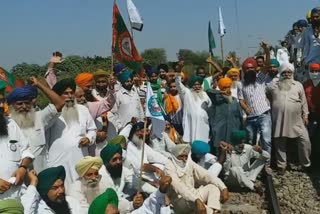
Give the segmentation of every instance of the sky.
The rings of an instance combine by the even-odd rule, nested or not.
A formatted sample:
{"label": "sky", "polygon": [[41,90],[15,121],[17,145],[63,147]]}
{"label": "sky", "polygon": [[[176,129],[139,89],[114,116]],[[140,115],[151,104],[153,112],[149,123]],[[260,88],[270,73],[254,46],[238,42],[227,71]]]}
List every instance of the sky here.
{"label": "sky", "polygon": [[[214,55],[220,55],[220,38],[218,34],[218,6],[222,7],[223,17],[227,32],[224,38],[224,53],[234,50],[238,52],[242,59],[257,52],[259,41],[263,40],[273,45],[277,44],[278,40],[282,39],[295,21],[305,18],[306,12],[316,6],[320,6],[320,0],[133,0],[144,20],[144,28],[142,32],[134,31],[134,41],[139,52],[149,48],[165,48],[169,60],[176,60],[176,54],[179,49],[190,49],[196,51],[208,50],[208,37],[207,30],[210,19],[217,46],[214,51]],[[0,18],[0,66],[9,70],[15,65],[23,62],[43,65],[48,61],[53,51],[59,50],[65,55],[98,56],[110,56],[111,52],[112,18],[112,12],[113,0],[0,0],[1,13]],[[121,13],[128,25],[128,17],[126,7],[126,0],[116,0]],[[238,16],[236,16],[236,8],[238,8]]]}

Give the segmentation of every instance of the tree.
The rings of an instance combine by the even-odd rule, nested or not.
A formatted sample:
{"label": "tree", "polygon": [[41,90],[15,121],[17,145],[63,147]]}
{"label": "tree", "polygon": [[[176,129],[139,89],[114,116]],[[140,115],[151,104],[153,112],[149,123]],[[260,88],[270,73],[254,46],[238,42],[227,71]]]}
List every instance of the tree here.
{"label": "tree", "polygon": [[19,77],[25,79],[26,79],[32,76],[43,76],[46,70],[45,70],[43,66],[40,66],[36,64],[21,63],[16,65],[11,69],[11,73],[17,77]]}
{"label": "tree", "polygon": [[144,63],[151,65],[152,67],[156,67],[160,64],[165,63],[167,62],[167,58],[165,49],[161,48],[153,48],[151,49],[147,49],[142,52],[141,55],[143,59]]}

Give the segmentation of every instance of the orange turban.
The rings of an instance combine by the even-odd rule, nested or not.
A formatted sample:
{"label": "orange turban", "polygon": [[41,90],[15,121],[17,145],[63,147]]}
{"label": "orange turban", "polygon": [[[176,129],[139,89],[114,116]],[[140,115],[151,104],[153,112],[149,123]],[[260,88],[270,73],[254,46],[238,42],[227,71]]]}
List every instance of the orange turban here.
{"label": "orange turban", "polygon": [[227,75],[228,77],[234,74],[238,74],[236,75],[240,76],[240,72],[238,68],[232,68],[228,70]]}
{"label": "orange turban", "polygon": [[220,90],[221,89],[225,87],[231,87],[232,85],[232,80],[230,78],[226,77],[225,78],[221,78],[218,82],[218,86]]}
{"label": "orange turban", "polygon": [[320,69],[320,64],[316,63],[312,63],[314,64],[310,64],[309,69],[311,71],[319,71]]}
{"label": "orange turban", "polygon": [[84,87],[90,83],[94,84],[93,83],[94,79],[94,75],[90,73],[80,73],[80,74],[76,76],[75,81],[76,85],[83,89],[84,89]]}

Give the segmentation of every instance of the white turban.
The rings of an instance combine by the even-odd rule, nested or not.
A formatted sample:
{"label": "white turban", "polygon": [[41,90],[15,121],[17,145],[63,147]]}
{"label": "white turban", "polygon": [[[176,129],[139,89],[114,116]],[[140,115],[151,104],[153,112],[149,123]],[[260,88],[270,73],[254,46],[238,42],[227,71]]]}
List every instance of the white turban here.
{"label": "white turban", "polygon": [[288,62],[285,62],[281,64],[278,70],[279,70],[279,74],[281,75],[284,71],[289,70],[290,70],[294,73],[295,70],[294,65]]}
{"label": "white turban", "polygon": [[186,153],[184,154],[189,154],[191,150],[191,148],[189,144],[179,144],[175,146],[172,150],[172,155],[176,157],[176,158],[180,155]]}
{"label": "white turban", "polygon": [[87,156],[82,159],[76,164],[75,168],[77,172],[80,177],[83,177],[88,170],[92,168],[93,169],[99,170],[102,167],[103,163],[102,159],[99,157],[95,157]]}

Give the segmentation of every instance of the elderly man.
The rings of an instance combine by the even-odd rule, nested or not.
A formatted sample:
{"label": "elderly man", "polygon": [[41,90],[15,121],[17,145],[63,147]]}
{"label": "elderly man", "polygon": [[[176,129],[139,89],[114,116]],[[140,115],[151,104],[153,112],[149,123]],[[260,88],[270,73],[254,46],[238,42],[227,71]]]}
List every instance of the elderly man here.
{"label": "elderly man", "polygon": [[23,195],[21,200],[25,210],[24,211],[25,214],[56,214],[60,213],[69,214],[86,214],[85,210],[81,209],[81,206],[77,200],[69,196],[66,196],[64,183],[66,176],[66,172],[63,166],[59,166],[46,169],[39,173],[38,177],[36,176],[34,171],[29,172],[29,176],[30,184],[27,189],[26,193]]}
{"label": "elderly man", "polygon": [[[149,134],[149,130],[144,130],[144,122],[138,122],[132,126],[129,136],[129,140],[127,148],[127,156],[125,161],[125,165],[133,169],[136,177],[140,177],[141,164],[141,160],[142,146],[144,142],[144,157],[143,161],[144,165],[143,170],[143,180],[152,185],[145,185],[144,191],[150,193],[154,192],[157,188],[153,188],[158,186],[158,177],[155,176],[155,173],[159,175],[163,174],[162,170],[167,159],[165,156],[151,148],[148,144],[150,140]],[[143,142],[143,137],[145,131],[146,133],[146,140],[147,141]]]}
{"label": "elderly man", "polygon": [[0,177],[0,200],[9,199],[20,199],[21,186],[30,163],[32,162],[33,156],[29,148],[28,147],[28,143],[20,129],[16,123],[11,119],[6,118],[4,115],[4,104],[5,100],[4,95],[4,88],[0,94],[0,160],[1,164]]}
{"label": "elderly man", "polygon": [[94,76],[95,87],[92,91],[92,94],[96,99],[100,101],[108,97],[109,95],[109,93],[114,93],[114,91],[112,90],[108,90],[109,85],[108,81],[109,75],[110,77],[109,73],[101,69],[99,69],[93,74]]}
{"label": "elderly man", "polygon": [[[266,162],[271,156],[265,151],[264,151],[257,145],[253,146],[245,144],[246,140],[246,132],[238,130],[233,132],[232,133],[230,141],[232,145],[223,145],[223,151],[226,155],[226,159],[223,166],[225,173],[225,179],[228,186],[241,187],[245,187],[257,192],[261,194],[263,190],[260,184],[256,182],[256,178],[259,174],[263,168]],[[253,163],[250,162],[253,161]]]}
{"label": "elderly man", "polygon": [[75,181],[78,177],[77,173],[75,169],[75,164],[84,157],[88,155],[88,146],[94,144],[96,136],[96,127],[92,118],[87,108],[81,105],[75,104],[75,96],[74,94],[76,86],[73,79],[62,79],[54,85],[53,89],[65,102],[61,115],[49,129],[47,138],[49,146],[48,157],[48,166],[52,167],[61,165],[65,167],[67,176],[66,179],[66,187]]}
{"label": "elderly man", "polygon": [[236,98],[231,95],[231,91],[232,81],[230,78],[226,77],[227,78],[221,78],[218,82],[218,86],[221,91],[215,90],[208,90],[207,93],[211,100],[212,105],[209,109],[209,119],[211,131],[211,134],[213,145],[216,150],[216,154],[218,154],[218,150],[220,141],[229,141],[232,131],[242,128],[243,124],[242,111],[239,103]]}
{"label": "elderly man", "polygon": [[121,83],[122,86],[120,90],[116,92],[116,103],[111,111],[114,115],[115,119],[117,122],[116,126],[118,130],[126,126],[126,124],[130,122],[133,117],[138,119],[136,120],[141,120],[144,118],[144,114],[142,106],[140,100],[139,96],[136,91],[132,89],[133,85],[133,76],[132,72],[128,71],[124,71],[119,75],[118,79]]}
{"label": "elderly man", "polygon": [[167,193],[170,199],[175,213],[178,214],[186,213],[186,209],[190,213],[194,213],[197,211],[203,213],[203,209],[209,214],[218,212],[221,210],[220,201],[220,192],[221,194],[221,203],[225,202],[228,198],[228,190],[222,181],[218,178],[209,175],[207,170],[206,170],[192,161],[190,154],[191,147],[187,144],[180,144],[175,146],[172,152],[172,157],[166,162],[165,169],[165,173],[172,178],[172,189]]}
{"label": "elderly man", "polygon": [[[238,96],[240,105],[247,115],[247,123],[246,128],[249,134],[249,144],[254,144],[256,140],[255,138],[259,132],[260,136],[260,139],[263,150],[264,150],[271,154],[271,124],[270,105],[266,96],[266,90],[267,68],[270,61],[271,60],[267,59],[265,70],[262,67],[261,70],[257,75],[256,71],[257,65],[256,61],[252,58],[247,58],[243,63],[242,67],[244,74],[244,80],[238,84]],[[262,46],[267,54],[267,58],[270,58],[269,50],[268,46],[262,42]],[[267,163],[267,169],[270,173],[270,168]]]}
{"label": "elderly man", "polygon": [[189,82],[190,89],[184,86],[181,81],[181,77],[179,73],[176,79],[176,85],[181,95],[184,102],[183,109],[183,128],[184,132],[183,137],[183,141],[190,143],[195,140],[199,140],[207,142],[209,141],[209,118],[207,112],[208,109],[211,105],[211,101],[207,94],[203,91],[202,87],[203,79],[198,76],[192,76]]}
{"label": "elderly man", "polygon": [[227,77],[231,79],[232,81],[231,91],[231,95],[236,98],[237,102],[238,100],[237,86],[240,79],[240,72],[238,68],[232,68],[227,71]]}
{"label": "elderly man", "polygon": [[97,99],[93,96],[92,92],[94,83],[94,76],[92,73],[84,72],[79,74],[75,77],[75,81],[76,85],[83,89],[83,90],[85,94],[86,100],[92,102],[97,101]]}
{"label": "elderly man", "polygon": [[[34,169],[39,172],[47,167],[47,148],[45,137],[45,133],[51,126],[59,116],[59,113],[64,105],[64,101],[53,91],[38,81],[35,77],[31,77],[30,81],[34,86],[29,85],[17,88],[14,89],[7,97],[7,103],[9,104],[10,114],[11,118],[17,123],[25,137],[29,143],[30,149],[35,158],[33,165]],[[50,99],[53,104],[49,104],[46,108],[40,111],[35,111],[33,105],[33,101],[37,96],[37,87]]]}
{"label": "elderly man", "polygon": [[100,168],[102,167],[103,163],[100,157],[96,157],[86,156],[77,163],[75,167],[79,177],[75,182],[71,184],[66,194],[78,200],[81,205],[81,209],[83,209],[87,213],[89,206],[92,202],[99,194],[103,193],[105,189],[102,189],[99,183],[100,183],[101,176],[99,173]]}
{"label": "elderly man", "polygon": [[308,124],[308,108],[305,93],[302,84],[294,80],[293,79],[294,66],[289,63],[283,63],[279,68],[280,78],[279,82],[274,83],[267,88],[267,92],[270,96],[272,107],[272,114],[273,136],[275,140],[277,165],[281,174],[285,173],[287,163],[286,158],[286,151],[287,141],[290,139],[296,139],[298,143],[298,151],[300,164],[306,168],[311,166],[310,158],[311,148],[309,136],[306,127]]}
{"label": "elderly man", "polygon": [[221,165],[224,161],[225,157],[225,153],[220,153],[219,158],[211,154],[210,153],[210,146],[208,143],[201,141],[195,141],[192,143],[191,150],[192,154],[191,155],[192,160],[203,168],[208,170],[208,172],[211,176],[218,177],[222,169],[222,165]]}

